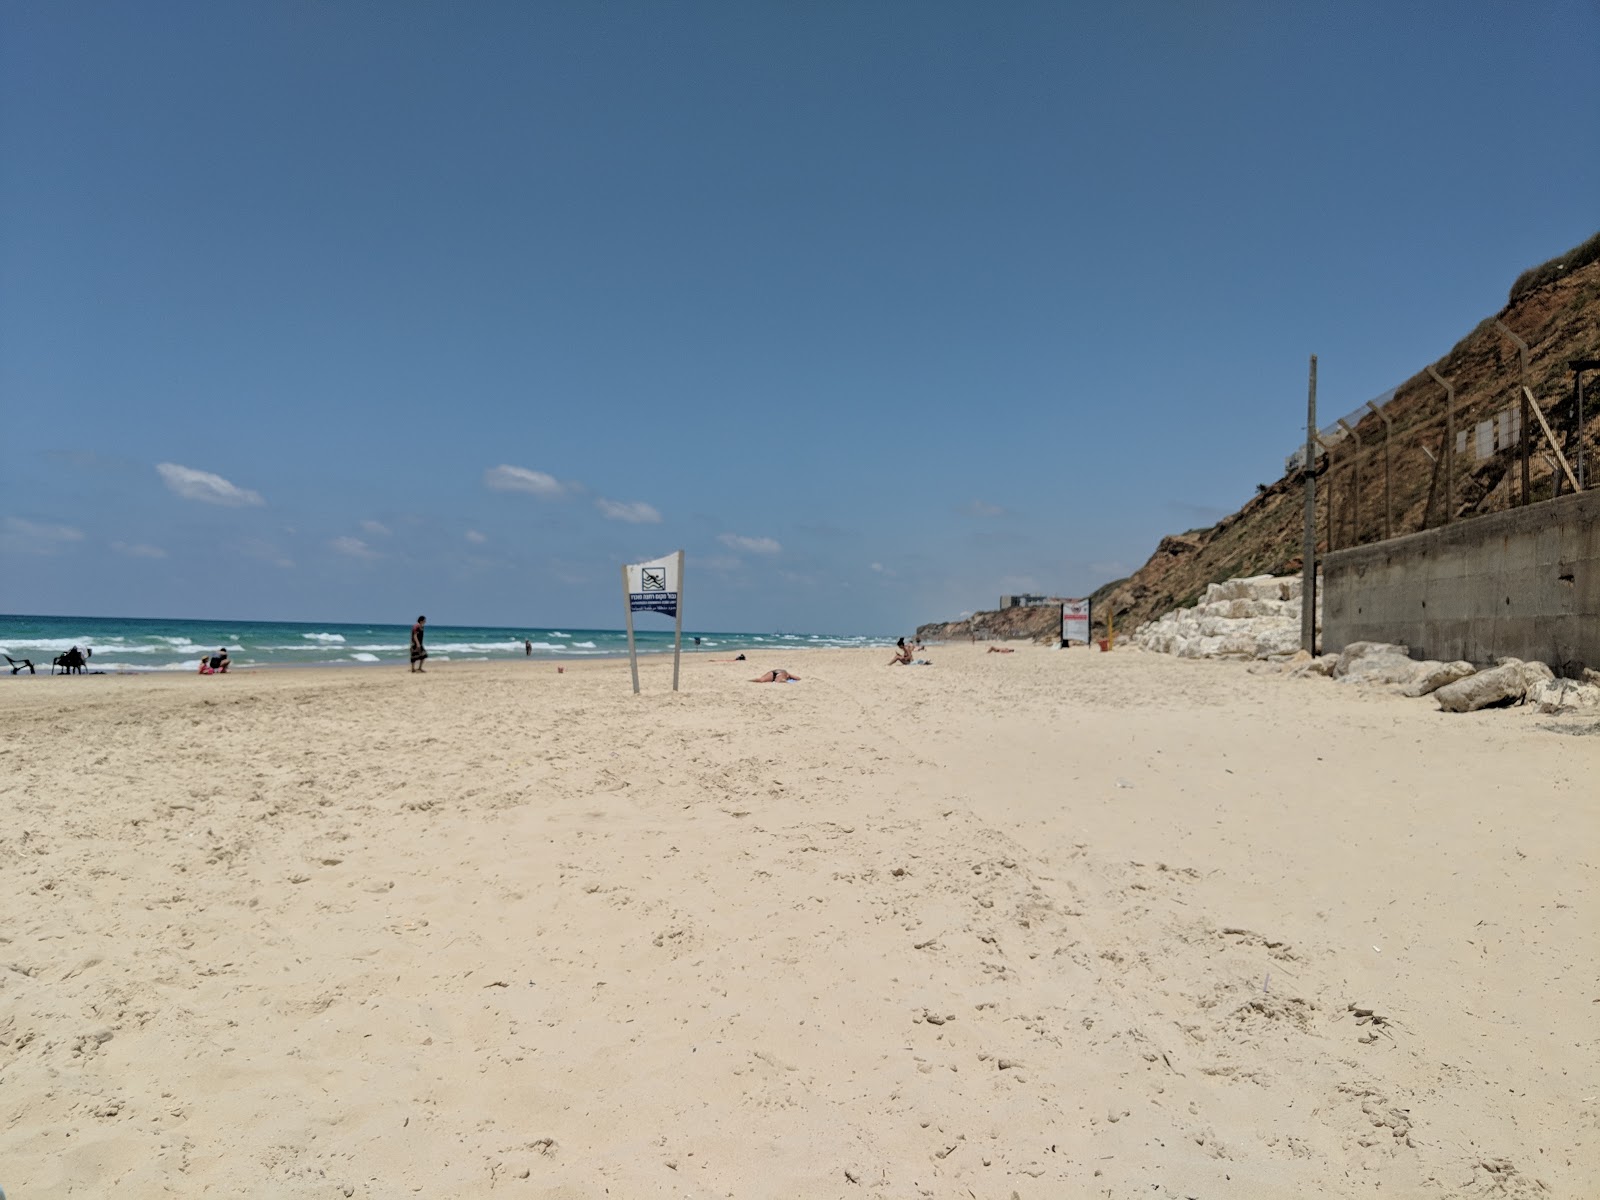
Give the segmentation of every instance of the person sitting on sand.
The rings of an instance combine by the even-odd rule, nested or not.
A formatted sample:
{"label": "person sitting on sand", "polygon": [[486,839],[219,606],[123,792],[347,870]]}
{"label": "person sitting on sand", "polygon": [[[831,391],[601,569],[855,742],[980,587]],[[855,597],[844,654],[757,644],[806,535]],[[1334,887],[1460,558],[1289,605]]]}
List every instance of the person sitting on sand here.
{"label": "person sitting on sand", "polygon": [[903,637],[897,640],[897,652],[887,665],[909,665],[912,661],[912,651],[906,644]]}
{"label": "person sitting on sand", "polygon": [[798,682],[801,678],[783,669],[773,669],[755,678],[751,682],[764,683],[781,683],[793,681]]}
{"label": "person sitting on sand", "polygon": [[219,647],[218,655],[211,656],[210,664],[215,673],[227,673],[231,663],[231,659],[225,647]]}
{"label": "person sitting on sand", "polygon": [[1012,648],[1003,648],[990,645],[987,650],[987,653],[996,654],[1011,654],[1016,651]]}
{"label": "person sitting on sand", "polygon": [[709,660],[710,662],[717,663],[728,663],[746,661],[746,658],[745,654],[741,653],[734,658],[721,660]]}

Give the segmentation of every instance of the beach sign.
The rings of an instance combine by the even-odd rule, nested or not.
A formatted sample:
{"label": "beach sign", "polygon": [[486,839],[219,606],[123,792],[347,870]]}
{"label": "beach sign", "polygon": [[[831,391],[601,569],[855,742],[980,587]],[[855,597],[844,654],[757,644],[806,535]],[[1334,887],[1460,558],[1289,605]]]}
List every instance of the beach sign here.
{"label": "beach sign", "polygon": [[1063,647],[1071,641],[1077,641],[1087,644],[1090,640],[1090,601],[1086,599],[1067,599],[1062,602],[1061,638]]}
{"label": "beach sign", "polygon": [[675,621],[673,691],[679,688],[682,631],[682,584],[684,564],[684,551],[680,550],[667,556],[641,563],[623,565],[622,569],[627,635],[633,690],[636,695],[640,692],[634,630],[634,612],[650,612],[673,617]]}
{"label": "beach sign", "polygon": [[650,562],[629,565],[625,568],[630,612],[654,612],[677,617],[682,551]]}

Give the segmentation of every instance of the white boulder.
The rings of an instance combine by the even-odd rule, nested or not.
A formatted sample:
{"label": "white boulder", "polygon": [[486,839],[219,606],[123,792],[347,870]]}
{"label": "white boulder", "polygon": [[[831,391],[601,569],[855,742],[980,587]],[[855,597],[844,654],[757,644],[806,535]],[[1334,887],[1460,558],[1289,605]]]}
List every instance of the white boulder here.
{"label": "white boulder", "polygon": [[1402,690],[1404,695],[1415,698],[1430,694],[1442,687],[1472,675],[1476,669],[1463,659],[1447,663],[1429,661],[1417,664],[1415,679]]}
{"label": "white boulder", "polygon": [[1527,699],[1542,713],[1556,713],[1575,710],[1591,710],[1600,709],[1600,685],[1568,679],[1552,679],[1538,683],[1528,691]]}
{"label": "white boulder", "polygon": [[1259,576],[1210,584],[1196,606],[1167,613],[1140,628],[1132,639],[1144,649],[1185,658],[1230,658],[1282,660],[1300,650],[1300,577]]}
{"label": "white boulder", "polygon": [[1500,665],[1472,675],[1441,687],[1433,693],[1443,711],[1454,712],[1470,712],[1487,707],[1521,702],[1527,694],[1527,683],[1522,669],[1525,664],[1517,660],[1508,660]]}

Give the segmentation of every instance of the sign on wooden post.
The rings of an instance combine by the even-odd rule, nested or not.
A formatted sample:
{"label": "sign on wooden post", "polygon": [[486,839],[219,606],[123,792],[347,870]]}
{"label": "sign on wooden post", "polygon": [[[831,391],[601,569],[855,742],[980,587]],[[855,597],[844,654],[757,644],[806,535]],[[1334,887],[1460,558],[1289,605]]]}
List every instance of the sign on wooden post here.
{"label": "sign on wooden post", "polygon": [[1062,645],[1066,646],[1071,641],[1077,641],[1087,644],[1090,640],[1090,601],[1086,599],[1067,599],[1062,602],[1062,614],[1061,637]]}
{"label": "sign on wooden post", "polygon": [[636,695],[640,692],[633,617],[634,612],[655,612],[675,618],[673,690],[678,691],[679,684],[682,632],[682,591],[684,552],[680,550],[667,556],[644,563],[624,565],[623,576],[627,635],[633,691]]}

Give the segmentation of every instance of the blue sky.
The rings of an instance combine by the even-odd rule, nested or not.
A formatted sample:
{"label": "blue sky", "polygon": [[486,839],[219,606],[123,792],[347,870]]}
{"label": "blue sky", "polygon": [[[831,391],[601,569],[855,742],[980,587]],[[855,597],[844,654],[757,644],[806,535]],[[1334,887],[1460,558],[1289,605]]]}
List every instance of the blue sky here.
{"label": "blue sky", "polygon": [[1514,275],[1596,232],[1600,77],[1582,59],[1600,40],[1596,0],[1505,3],[827,3],[361,3],[0,5],[0,393],[4,398],[0,611],[280,619],[610,626],[620,623],[618,563],[685,548],[690,626],[879,633],[993,604],[1002,591],[1084,592],[1141,564],[1163,534],[1213,522],[1273,478],[1302,433],[1307,355],[1318,353],[1323,409],[1343,412],[1403,380],[1500,307]]}

